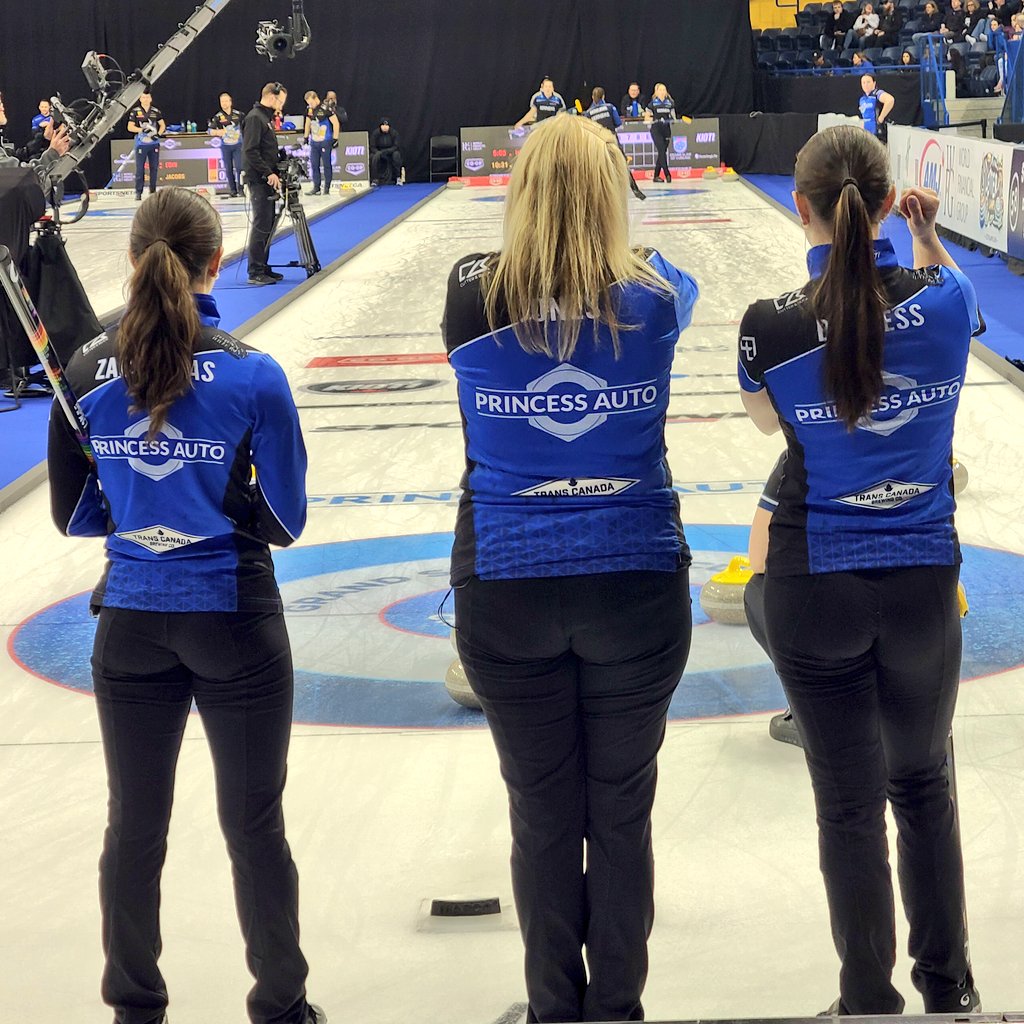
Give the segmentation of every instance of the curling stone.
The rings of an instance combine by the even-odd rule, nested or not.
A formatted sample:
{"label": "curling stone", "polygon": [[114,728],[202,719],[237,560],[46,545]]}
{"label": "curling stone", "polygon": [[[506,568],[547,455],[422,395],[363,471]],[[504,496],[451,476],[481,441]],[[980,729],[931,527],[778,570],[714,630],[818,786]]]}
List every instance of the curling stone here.
{"label": "curling stone", "polygon": [[969,480],[969,475],[966,467],[957,459],[953,457],[952,464],[954,495],[959,495],[967,488]]}
{"label": "curling stone", "polygon": [[722,176],[722,181],[734,182],[739,180],[739,176],[733,167],[727,167]]}
{"label": "curling stone", "polygon": [[707,180],[718,179],[719,175],[719,167],[707,167],[703,173],[703,178]]}
{"label": "curling stone", "polygon": [[958,582],[958,602],[960,615],[961,619],[967,616],[969,612],[969,606],[965,588],[962,582]]}
{"label": "curling stone", "polygon": [[745,586],[752,576],[749,559],[743,556],[735,556],[726,569],[712,576],[702,587],[699,600],[701,608],[709,618],[718,623],[724,624],[745,625],[747,621],[743,598]]}
{"label": "curling stone", "polygon": [[460,659],[455,659],[450,665],[446,673],[445,688],[452,699],[461,706],[477,710],[482,710],[479,700],[471,688]]}
{"label": "curling stone", "polygon": [[466,183],[462,180],[458,178],[450,178],[447,183],[447,189],[461,189],[466,187]]}

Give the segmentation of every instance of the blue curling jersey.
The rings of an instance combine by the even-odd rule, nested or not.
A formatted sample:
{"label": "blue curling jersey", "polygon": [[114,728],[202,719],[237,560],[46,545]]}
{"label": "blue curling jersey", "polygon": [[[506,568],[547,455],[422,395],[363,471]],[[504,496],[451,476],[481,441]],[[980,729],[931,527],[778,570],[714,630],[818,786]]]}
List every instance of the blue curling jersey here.
{"label": "blue curling jersey", "polygon": [[555,115],[567,109],[564,100],[559,93],[555,92],[549,97],[538,91],[531,100],[531,106],[536,109],[536,121],[540,122]]}
{"label": "blue curling jersey", "polygon": [[881,98],[884,94],[883,90],[877,88],[868,94],[862,94],[859,100],[858,106],[865,130],[874,135],[878,136],[878,116],[881,105]]}
{"label": "blue curling jersey", "polygon": [[614,133],[617,128],[621,126],[622,122],[621,118],[615,107],[605,101],[593,103],[584,113],[589,118]]}
{"label": "blue curling jersey", "polygon": [[964,381],[971,337],[983,331],[973,285],[959,270],[936,266],[917,270],[900,268],[890,241],[875,241],[876,258],[891,306],[886,315],[882,394],[872,411],[849,432],[824,391],[824,358],[829,326],[814,318],[809,305],[814,279],[823,274],[831,247],[814,247],[808,257],[812,281],[797,291],[749,306],[740,326],[739,381],[748,393],[766,389],[779,415],[787,445],[770,532],[767,572],[779,576],[911,566],[956,564],[961,560],[955,527],[951,461],[954,418]]}
{"label": "blue curling jersey", "polygon": [[277,362],[216,329],[219,318],[211,296],[196,296],[204,328],[194,356],[192,390],[174,402],[158,435],[149,439],[149,415],[130,411],[132,401],[118,372],[116,331],[101,336],[77,351],[67,369],[68,381],[88,422],[96,468],[91,468],[56,402],[51,413],[49,455],[52,512],[59,529],[71,536],[105,536],[108,564],[91,604],[156,612],[240,611],[278,610],[281,606],[268,544],[289,545],[304,528],[306,455],[289,383]]}
{"label": "blue curling jersey", "polygon": [[647,253],[652,267],[674,288],[673,296],[634,283],[615,288],[620,320],[631,328],[621,331],[621,355],[616,358],[607,326],[600,326],[596,343],[590,322],[583,326],[576,350],[569,361],[523,350],[506,318],[492,331],[485,314],[483,284],[493,255],[475,254],[458,261],[449,278],[443,333],[451,365],[455,371],[463,420],[467,465],[457,517],[451,571],[453,585],[474,575],[485,580],[580,575],[633,570],[673,571],[689,562],[664,436],[672,364],[678,337],[689,323],[698,292],[695,281],[654,252]]}

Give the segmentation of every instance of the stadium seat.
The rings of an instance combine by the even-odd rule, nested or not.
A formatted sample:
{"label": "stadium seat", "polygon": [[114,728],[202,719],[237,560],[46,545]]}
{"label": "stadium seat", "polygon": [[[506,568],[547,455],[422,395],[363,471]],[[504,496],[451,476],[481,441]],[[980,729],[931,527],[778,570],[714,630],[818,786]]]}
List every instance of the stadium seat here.
{"label": "stadium seat", "polygon": [[861,6],[860,3],[855,0],[847,0],[843,5],[845,11],[854,14],[859,14]]}
{"label": "stadium seat", "polygon": [[796,44],[798,29],[794,28],[785,28],[779,35],[775,37],[775,48],[779,51],[794,51],[798,48]]}
{"label": "stadium seat", "polygon": [[891,65],[901,65],[903,48],[899,46],[886,47],[882,50],[881,59],[883,63]]}
{"label": "stadium seat", "polygon": [[785,52],[778,54],[779,58],[775,65],[775,70],[795,70],[795,64],[792,58],[795,54],[795,50],[793,53]]}
{"label": "stadium seat", "polygon": [[796,20],[797,26],[807,30],[812,30],[817,27],[819,20],[819,13],[821,9],[821,4],[817,3],[810,3],[805,5],[803,9],[796,14]]}
{"label": "stadium seat", "polygon": [[774,51],[766,51],[758,54],[758,67],[764,69],[772,69],[778,61],[780,55]]}
{"label": "stadium seat", "polygon": [[774,52],[774,41],[773,37],[762,34],[756,39],[756,48],[759,53],[770,52]]}
{"label": "stadium seat", "polygon": [[751,34],[753,39],[756,40],[760,37],[762,33],[762,29],[752,29]]}
{"label": "stadium seat", "polygon": [[802,30],[796,38],[796,46],[798,50],[813,49],[817,47],[820,34],[813,34]]}
{"label": "stadium seat", "polygon": [[862,50],[862,53],[865,58],[873,63],[878,63],[883,57],[884,50],[880,47],[870,47]]}

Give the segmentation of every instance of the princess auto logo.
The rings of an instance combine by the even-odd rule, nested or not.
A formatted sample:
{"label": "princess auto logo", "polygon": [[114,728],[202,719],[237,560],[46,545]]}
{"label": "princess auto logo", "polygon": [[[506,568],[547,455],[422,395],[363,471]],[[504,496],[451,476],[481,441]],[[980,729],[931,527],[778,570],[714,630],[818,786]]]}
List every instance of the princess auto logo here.
{"label": "princess auto logo", "polygon": [[224,464],[228,445],[223,441],[197,438],[186,438],[182,432],[170,423],[165,423],[155,438],[147,438],[151,420],[147,417],[126,429],[123,436],[95,436],[91,438],[93,452],[99,459],[126,460],[132,470],[153,480],[161,480],[192,464]]}
{"label": "princess auto logo", "polygon": [[[883,392],[870,414],[857,423],[858,429],[884,436],[888,436],[913,421],[922,409],[956,400],[962,387],[962,381],[959,377],[923,385],[904,375],[883,372]],[[795,414],[798,425],[819,425],[837,422],[839,417],[834,405],[830,404],[796,405]]]}
{"label": "princess auto logo", "polygon": [[530,426],[567,442],[574,441],[605,423],[609,415],[637,413],[654,407],[658,398],[658,388],[653,380],[609,387],[607,381],[568,363],[564,363],[529,383],[524,391],[514,391],[480,388],[476,389],[475,408],[482,417],[511,420],[526,420]]}

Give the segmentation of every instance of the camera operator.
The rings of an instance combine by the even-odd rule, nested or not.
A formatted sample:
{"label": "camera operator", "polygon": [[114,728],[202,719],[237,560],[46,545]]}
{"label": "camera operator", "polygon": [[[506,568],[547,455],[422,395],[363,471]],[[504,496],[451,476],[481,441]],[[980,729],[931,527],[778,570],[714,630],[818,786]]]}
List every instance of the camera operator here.
{"label": "camera operator", "polygon": [[283,276],[272,271],[268,264],[271,239],[274,224],[276,199],[282,184],[277,172],[279,156],[277,139],[274,127],[275,117],[280,116],[287,98],[287,90],[280,82],[272,82],[264,86],[260,99],[247,115],[243,124],[242,159],[244,173],[252,210],[252,221],[248,254],[248,282],[255,285],[267,285],[282,280]]}

